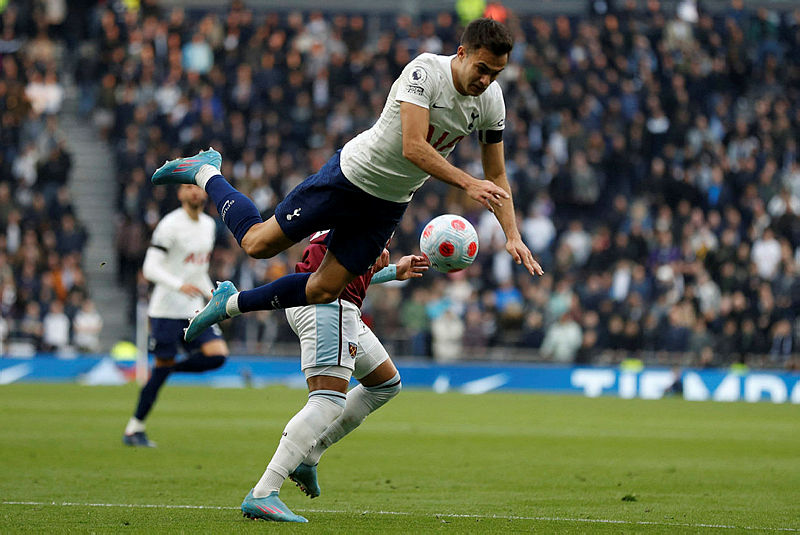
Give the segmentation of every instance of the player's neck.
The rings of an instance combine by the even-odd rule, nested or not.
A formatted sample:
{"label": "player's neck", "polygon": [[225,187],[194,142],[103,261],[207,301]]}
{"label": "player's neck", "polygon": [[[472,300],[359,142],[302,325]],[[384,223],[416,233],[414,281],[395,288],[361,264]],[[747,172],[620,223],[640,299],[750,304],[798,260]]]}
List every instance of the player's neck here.
{"label": "player's neck", "polygon": [[458,80],[456,62],[461,61],[457,55],[451,59],[450,63],[450,67],[452,80],[454,87],[459,94],[463,95],[467,95],[464,89],[461,85]]}
{"label": "player's neck", "polygon": [[196,208],[184,203],[182,207],[192,220],[198,221],[201,210],[200,208]]}

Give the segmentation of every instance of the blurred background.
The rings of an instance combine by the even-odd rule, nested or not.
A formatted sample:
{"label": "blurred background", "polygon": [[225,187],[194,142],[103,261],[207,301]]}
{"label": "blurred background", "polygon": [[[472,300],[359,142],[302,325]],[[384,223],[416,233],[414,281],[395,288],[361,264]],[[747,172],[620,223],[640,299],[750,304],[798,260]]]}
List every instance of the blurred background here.
{"label": "blurred background", "polygon": [[[137,336],[137,322],[150,290],[140,270],[151,232],[162,215],[178,206],[173,189],[150,187],[149,176],[163,161],[213,146],[223,154],[223,174],[269,217],[283,196],[353,136],[371,126],[383,107],[390,85],[406,63],[422,52],[454,54],[464,22],[485,14],[507,23],[517,40],[501,79],[507,110],[504,144],[519,228],[547,274],[535,279],[512,263],[495,217],[454,189],[432,179],[417,193],[391,245],[395,257],[417,252],[420,229],[431,217],[452,211],[470,219],[480,234],[480,254],[472,268],[449,276],[429,272],[422,280],[371,287],[363,316],[392,354],[440,361],[507,360],[606,365],[634,357],[649,365],[799,369],[800,339],[800,148],[800,9],[791,1],[485,1],[304,1],[234,0],[226,3],[155,0],[0,0],[0,355],[23,357],[44,352],[63,357],[106,353]],[[249,289],[292,271],[303,245],[267,261],[248,259],[221,224],[212,261],[212,277]],[[223,326],[234,355],[297,355],[298,345],[281,312],[248,314]],[[451,160],[478,178],[482,175],[477,140],[461,141]]]}

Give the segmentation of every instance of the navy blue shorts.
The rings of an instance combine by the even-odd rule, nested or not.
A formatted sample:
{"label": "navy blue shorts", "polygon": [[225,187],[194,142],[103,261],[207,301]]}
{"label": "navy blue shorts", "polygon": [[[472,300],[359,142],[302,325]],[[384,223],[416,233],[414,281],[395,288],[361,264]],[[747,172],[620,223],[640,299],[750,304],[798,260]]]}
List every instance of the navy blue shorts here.
{"label": "navy blue shorts", "polygon": [[364,274],[380,255],[400,221],[408,204],[388,201],[372,196],[351,183],[343,174],[340,165],[340,151],[337,151],[316,174],[310,176],[292,190],[276,208],[275,217],[282,230],[291,240],[298,242],[317,231],[331,229],[328,248],[347,270],[356,275]]}
{"label": "navy blue shorts", "polygon": [[207,342],[221,338],[221,332],[218,326],[214,325],[204,331],[196,338],[189,343],[184,340],[184,329],[188,327],[189,321],[184,319],[154,318],[150,317],[150,326],[149,351],[156,357],[162,359],[172,359],[177,355],[180,345],[188,356],[200,351],[201,346]]}

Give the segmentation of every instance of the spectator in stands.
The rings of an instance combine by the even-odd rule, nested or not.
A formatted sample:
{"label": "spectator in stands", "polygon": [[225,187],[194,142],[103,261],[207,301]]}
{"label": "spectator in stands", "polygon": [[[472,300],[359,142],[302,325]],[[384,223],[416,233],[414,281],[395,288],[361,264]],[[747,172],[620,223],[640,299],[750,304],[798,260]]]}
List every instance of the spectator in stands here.
{"label": "spectator in stands", "polygon": [[429,328],[425,307],[425,290],[418,289],[413,291],[409,299],[406,299],[402,305],[401,316],[402,324],[409,341],[408,354],[416,356],[421,356],[429,354],[428,345]]}
{"label": "spectator in stands", "polygon": [[42,337],[43,347],[45,351],[59,352],[64,350],[68,347],[70,340],[70,320],[64,312],[64,306],[60,301],[55,300],[51,302],[48,312],[44,316],[42,323],[42,329],[43,333]]}
{"label": "spectator in stands", "polygon": [[565,311],[557,322],[552,324],[548,329],[545,335],[541,348],[541,352],[547,357],[551,358],[555,361],[561,363],[572,363],[583,343],[583,339],[581,327],[572,317],[571,313]]}
{"label": "spectator in stands", "polygon": [[764,230],[763,235],[754,241],[751,254],[752,260],[755,264],[758,275],[764,279],[771,280],[776,276],[781,258],[781,249],[780,244],[776,238],[773,230],[769,227]]}
{"label": "spectator in stands", "polygon": [[[8,329],[10,351],[59,350],[68,347],[70,340],[70,319],[65,310],[69,288],[85,288],[79,258],[86,240],[86,234],[73,212],[67,187],[72,162],[58,121],[65,97],[63,78],[71,62],[60,39],[65,13],[62,2],[49,2],[44,9],[20,9],[12,0],[0,18],[3,49],[0,64],[0,202],[0,247],[3,259],[0,263],[0,308]],[[82,299],[85,293],[79,292],[74,299]]]}
{"label": "spectator in stands", "polygon": [[463,358],[463,339],[465,328],[464,322],[455,312],[452,308],[448,308],[431,321],[432,349],[433,359],[440,363],[451,362]]}
{"label": "spectator in stands", "polygon": [[102,318],[95,308],[94,304],[91,300],[87,299],[82,302],[80,310],[76,313],[73,321],[74,345],[81,351],[94,353],[100,350],[100,342],[99,338],[103,323]]}

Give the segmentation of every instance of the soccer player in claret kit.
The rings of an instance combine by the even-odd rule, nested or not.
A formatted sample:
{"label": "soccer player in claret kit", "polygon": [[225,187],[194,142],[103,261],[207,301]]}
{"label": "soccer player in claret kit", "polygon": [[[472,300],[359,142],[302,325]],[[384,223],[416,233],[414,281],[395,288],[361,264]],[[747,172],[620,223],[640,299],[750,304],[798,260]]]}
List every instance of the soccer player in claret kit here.
{"label": "soccer player in claret kit", "polygon": [[[225,362],[229,350],[216,325],[206,329],[190,342],[184,341],[183,337],[189,316],[201,306],[213,287],[208,273],[209,262],[215,239],[216,225],[215,220],[203,212],[208,195],[196,185],[179,185],[178,194],[181,207],[167,214],[156,226],[143,264],[143,274],[154,286],[148,309],[150,324],[150,351],[155,357],[155,365],[148,381],[141,389],[136,409],[125,429],[123,440],[125,445],[152,447],[156,445],[147,438],[144,421],[154,404],[159,391],[172,372],[189,372],[198,373],[218,368]],[[180,345],[184,348],[187,358],[174,362]]]}
{"label": "soccer player in claret kit", "polygon": [[[308,402],[286,425],[276,451],[259,481],[245,498],[241,506],[244,516],[275,521],[306,522],[305,518],[293,513],[279,498],[280,488],[288,475],[308,496],[313,498],[320,495],[316,466],[325,450],[361,424],[366,417],[392,399],[401,389],[400,375],[385,349],[375,335],[361,319],[360,308],[369,285],[421,277],[428,268],[427,261],[422,256],[406,255],[395,264],[388,265],[389,253],[385,250],[374,267],[349,283],[338,299],[331,303],[311,305],[287,309],[286,316],[301,343],[301,366],[309,387]],[[301,261],[296,266],[296,273],[312,273],[321,265],[327,249],[328,230],[313,235]],[[352,375],[361,383],[345,394]],[[334,382],[335,389],[324,388]]]}
{"label": "soccer player in claret kit", "polygon": [[[319,170],[293,189],[277,207],[274,215],[264,222],[252,201],[232,187],[220,173],[221,155],[212,149],[166,163],[152,174],[153,184],[187,183],[202,186],[216,204],[220,217],[249,256],[268,259],[317,231],[329,228],[328,249],[316,272],[289,274],[261,287],[240,292],[227,280],[218,286],[206,307],[191,320],[184,339],[191,340],[211,325],[245,312],[333,303],[352,280],[367,272],[382,252],[414,193],[431,176],[464,190],[468,196],[494,213],[506,236],[506,251],[533,275],[543,273],[518,231],[505,167],[502,134],[506,117],[502,92],[495,79],[505,67],[514,42],[507,28],[492,19],[477,19],[467,25],[455,56],[422,54],[410,62],[392,86],[383,110],[375,125],[350,141]],[[475,131],[479,137],[485,181],[475,178],[445,160],[458,142]],[[320,375],[316,388],[345,394],[348,384],[339,377]],[[331,418],[310,407],[316,418]]]}

